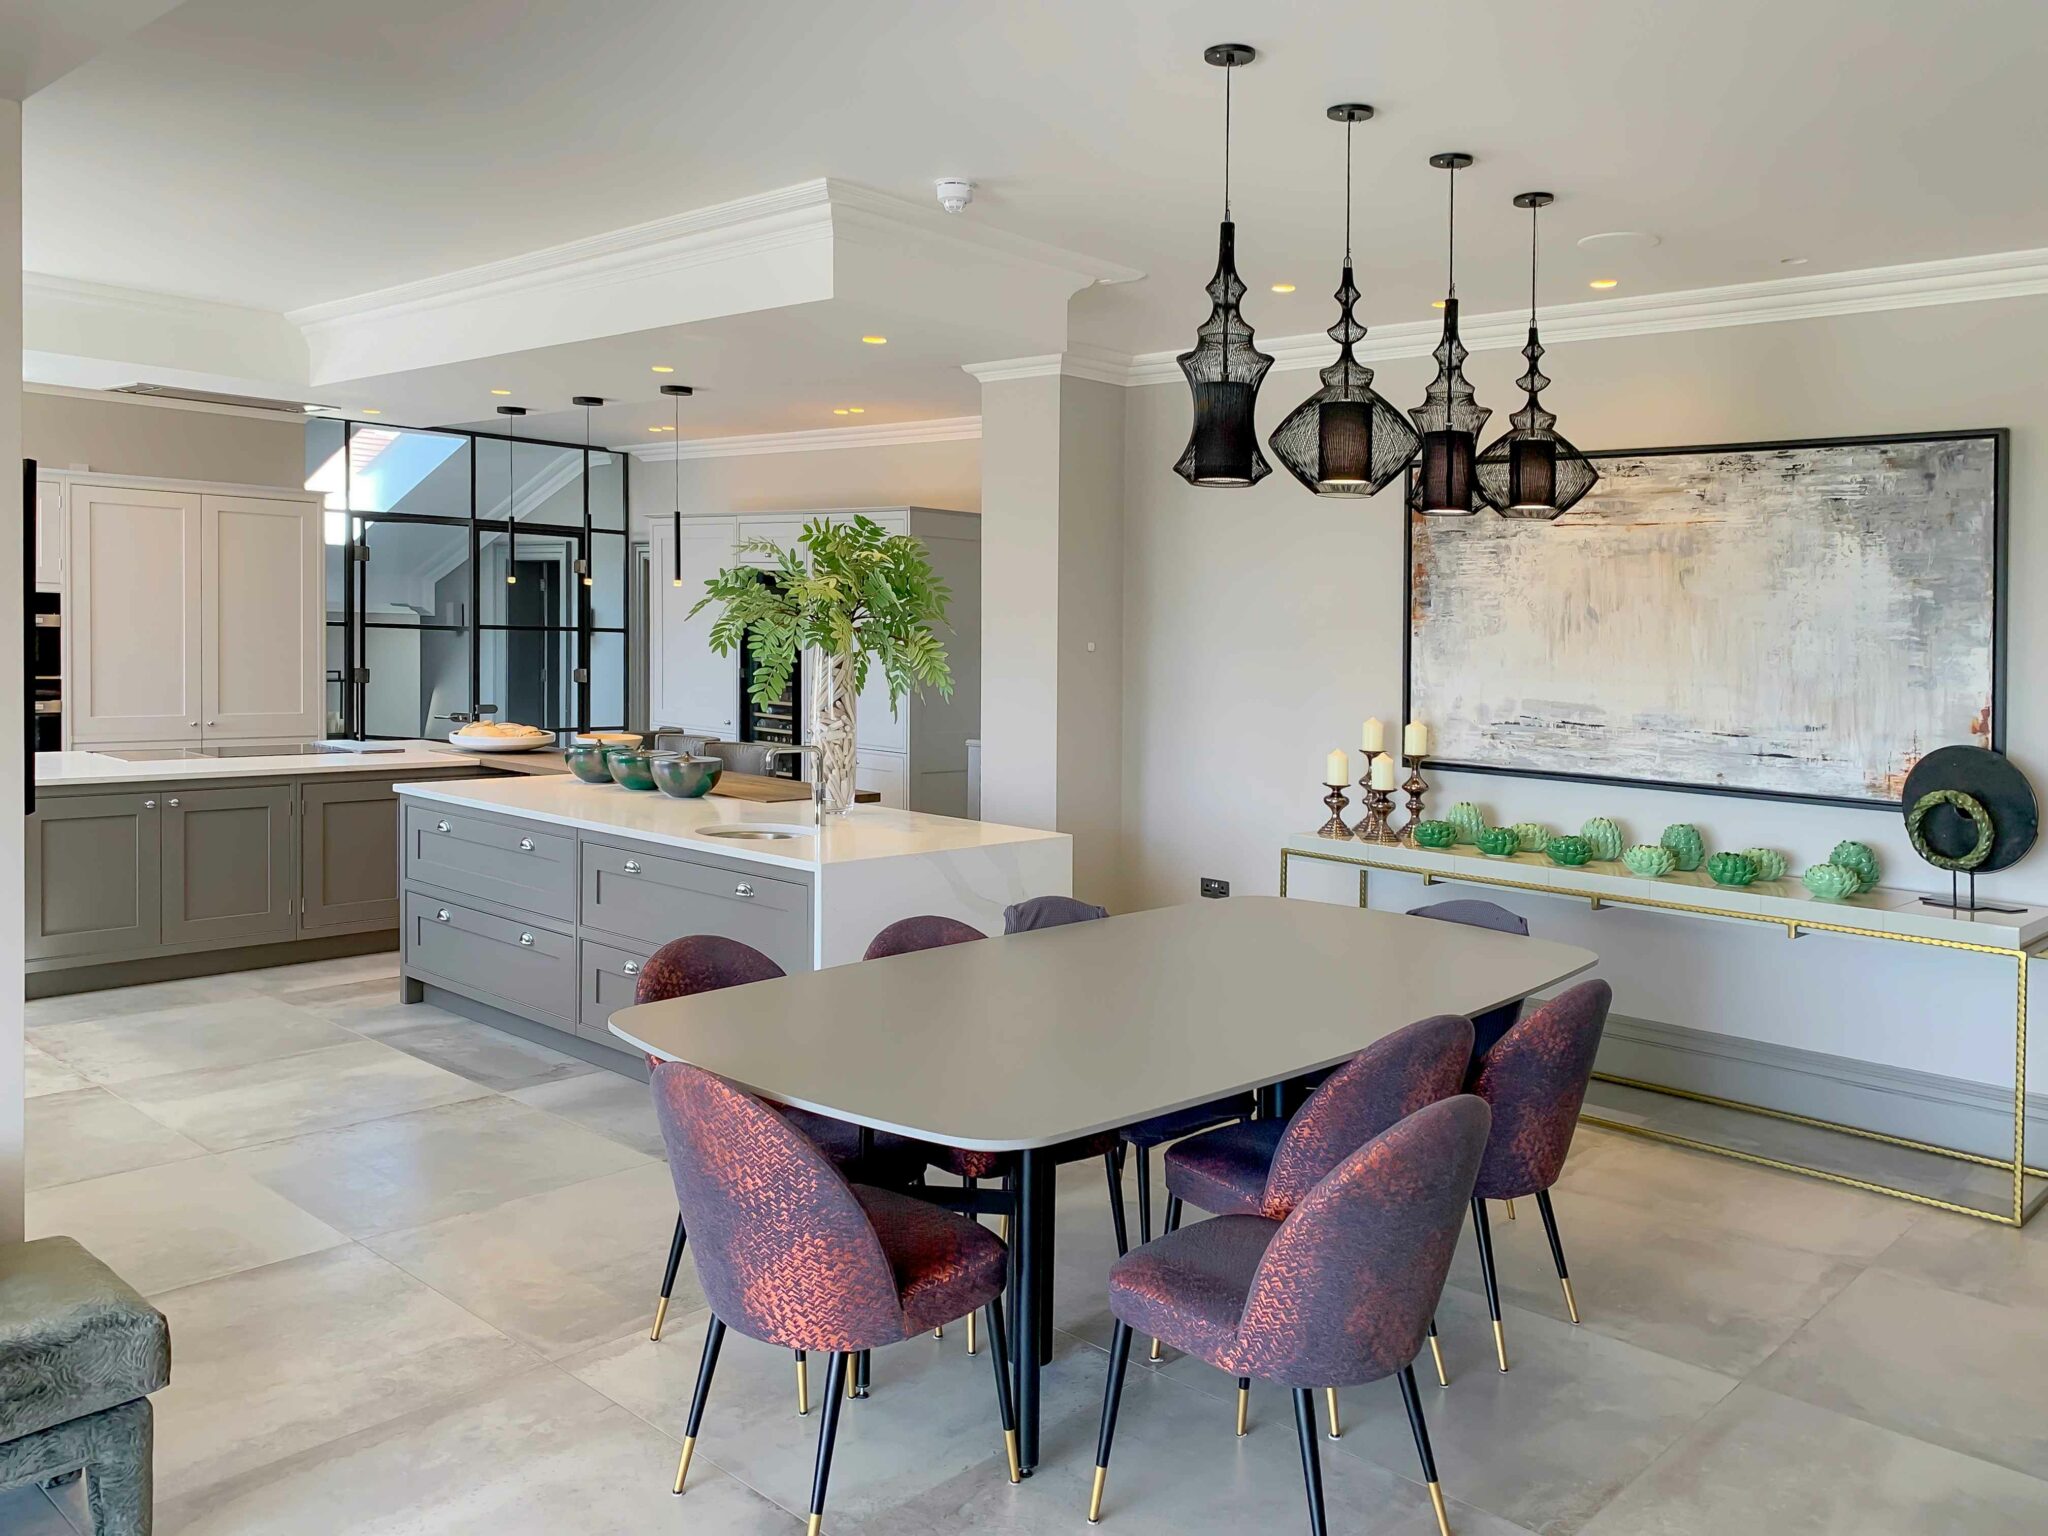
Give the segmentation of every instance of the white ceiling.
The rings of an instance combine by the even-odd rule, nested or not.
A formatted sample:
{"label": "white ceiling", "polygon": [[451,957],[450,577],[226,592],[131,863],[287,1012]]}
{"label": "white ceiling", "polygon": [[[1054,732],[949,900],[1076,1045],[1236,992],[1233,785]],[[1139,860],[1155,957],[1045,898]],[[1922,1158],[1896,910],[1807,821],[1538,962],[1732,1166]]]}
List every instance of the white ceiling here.
{"label": "white ceiling", "polygon": [[[2048,202],[2037,196],[2048,103],[2035,78],[2048,45],[2048,6],[1975,0],[1561,0],[1447,0],[1399,7],[1312,0],[1271,8],[1132,0],[1047,0],[1030,7],[880,0],[873,3],[589,0],[571,8],[496,0],[360,0],[341,6],[190,0],[32,97],[25,107],[25,256],[30,271],[281,310],[330,301],[824,176],[929,203],[933,177],[966,174],[981,184],[967,220],[1146,272],[1145,281],[1089,290],[1073,300],[1072,340],[1130,353],[1182,345],[1202,313],[1220,201],[1221,73],[1200,63],[1204,44],[1242,39],[1263,52],[1236,80],[1235,208],[1249,319],[1268,337],[1326,326],[1340,242],[1342,131],[1322,117],[1328,102],[1362,98],[1381,113],[1357,131],[1357,259],[1369,322],[1422,319],[1441,288],[1444,176],[1424,163],[1434,149],[1469,149],[1479,163],[1460,177],[1460,291],[1469,310],[1510,310],[1525,299],[1527,225],[1508,200],[1529,186],[1559,194],[1546,220],[1545,302],[1587,301],[1590,277],[1619,277],[1616,298],[2048,245]],[[959,319],[843,358],[842,316],[829,304],[364,381],[417,420],[488,417],[487,374],[529,394],[654,394],[646,353],[704,349],[702,420],[723,433],[831,424],[832,404],[865,403],[872,421],[971,411],[974,386],[953,371],[1002,327]],[[1655,231],[1663,243],[1624,260],[1581,252],[1577,237],[1616,228]]]}

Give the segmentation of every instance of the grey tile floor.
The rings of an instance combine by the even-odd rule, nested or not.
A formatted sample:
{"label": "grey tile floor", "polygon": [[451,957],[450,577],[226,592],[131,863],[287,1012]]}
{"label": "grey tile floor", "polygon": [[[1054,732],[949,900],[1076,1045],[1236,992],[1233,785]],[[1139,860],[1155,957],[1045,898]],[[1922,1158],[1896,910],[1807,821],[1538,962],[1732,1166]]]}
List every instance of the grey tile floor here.
{"label": "grey tile floor", "polygon": [[[702,1536],[800,1531],[817,1418],[797,1419],[787,1354],[729,1338],[686,1497],[667,1493],[706,1317],[687,1269],[662,1343],[645,1334],[674,1208],[642,1086],[427,1007],[396,1007],[393,958],[375,957],[30,1004],[29,1217],[32,1234],[73,1233],[150,1295],[172,1322],[174,1381],[158,1398],[158,1531],[168,1533],[591,1533],[674,1528]],[[1440,1312],[1452,1387],[1424,1391],[1454,1529],[1463,1536],[1658,1536],[2039,1533],[2048,1521],[2048,1218],[2018,1234],[1878,1197],[1584,1129],[1556,1198],[1584,1323],[1567,1323],[1535,1212],[1495,1222],[1512,1371],[1497,1372],[1469,1241]],[[1083,1166],[1062,1186],[1056,1357],[1046,1376],[1042,1469],[1021,1488],[1006,1483],[986,1357],[969,1359],[958,1327],[878,1355],[874,1394],[843,1419],[827,1529],[847,1533],[1064,1533],[1082,1529],[1109,1327],[1102,1280],[1113,1248],[1098,1168]],[[1105,1530],[1180,1535],[1302,1528],[1299,1460],[1285,1394],[1255,1390],[1249,1436],[1232,1435],[1232,1383],[1194,1361],[1133,1362],[1105,1509]],[[1389,1382],[1343,1394],[1344,1436],[1322,1447],[1334,1531],[1426,1536],[1434,1530],[1397,1392]],[[0,1494],[0,1532],[67,1536],[84,1522],[76,1485]]]}

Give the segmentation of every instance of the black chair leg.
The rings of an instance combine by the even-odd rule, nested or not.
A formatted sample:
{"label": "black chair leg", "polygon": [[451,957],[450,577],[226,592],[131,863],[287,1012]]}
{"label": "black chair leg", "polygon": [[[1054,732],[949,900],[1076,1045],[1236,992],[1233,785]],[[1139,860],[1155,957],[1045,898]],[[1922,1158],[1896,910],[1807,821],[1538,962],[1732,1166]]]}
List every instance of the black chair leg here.
{"label": "black chair leg", "polygon": [[1571,1323],[1576,1326],[1580,1323],[1549,1190],[1538,1192],[1535,1197],[1544,1225]]}
{"label": "black chair leg", "polygon": [[1505,1352],[1502,1313],[1489,1223],[1484,1201],[1475,1195],[1471,1203],[1475,1237],[1481,1262],[1483,1283],[1494,1335],[1499,1369],[1505,1373],[1509,1368]]}
{"label": "black chair leg", "polygon": [[1099,1523],[1108,1463],[1132,1339],[1131,1328],[1119,1319],[1114,1327],[1101,1421],[1099,1430],[1096,1463],[1088,1513],[1089,1524]]}
{"label": "black chair leg", "polygon": [[1326,1520],[1319,1454],[1316,1412],[1312,1388],[1295,1388],[1293,1394],[1308,1505],[1311,1536],[1327,1536]]}
{"label": "black chair leg", "polygon": [[[1182,1199],[1178,1196],[1169,1195],[1165,1217],[1165,1223],[1162,1235],[1169,1235],[1178,1230],[1181,1222],[1183,1206]],[[1150,1361],[1157,1362],[1163,1359],[1161,1340],[1155,1337],[1151,1340],[1148,1357]]]}
{"label": "black chair leg", "polygon": [[1400,1387],[1441,1536],[1450,1536],[1445,1506],[1412,1367],[1404,1367],[1399,1374]]}
{"label": "black chair leg", "polygon": [[1010,1481],[1013,1485],[1021,1481],[1019,1445],[1011,1386],[1008,1345],[1001,1302],[998,1298],[990,1301],[986,1308],[992,1360],[995,1374],[1000,1425],[1003,1431]]}
{"label": "black chair leg", "polygon": [[709,1321],[697,1380],[692,1399],[672,1490],[674,1494],[680,1495],[683,1491],[721,1346],[727,1326],[714,1315]]}
{"label": "black chair leg", "polygon": [[871,1359],[871,1352],[863,1349],[854,1356],[851,1385],[847,1395],[852,1398],[865,1399],[869,1396]]}
{"label": "black chair leg", "polygon": [[1128,1251],[1127,1219],[1122,1182],[1116,1153],[1112,1150],[1103,1154],[1109,1193],[1116,1244],[1119,1257],[1124,1256]]}
{"label": "black chair leg", "polygon": [[680,1212],[676,1221],[653,1324],[649,1340],[659,1341],[686,1243],[686,1228]]}
{"label": "black chair leg", "polygon": [[848,1353],[834,1351],[829,1357],[827,1378],[807,1526],[807,1536],[817,1536],[821,1526],[831,1462],[850,1361]]}
{"label": "black chair leg", "polygon": [[1149,1243],[1152,1238],[1152,1193],[1150,1173],[1150,1148],[1140,1144],[1136,1149],[1136,1173],[1138,1193],[1138,1208],[1141,1243]]}

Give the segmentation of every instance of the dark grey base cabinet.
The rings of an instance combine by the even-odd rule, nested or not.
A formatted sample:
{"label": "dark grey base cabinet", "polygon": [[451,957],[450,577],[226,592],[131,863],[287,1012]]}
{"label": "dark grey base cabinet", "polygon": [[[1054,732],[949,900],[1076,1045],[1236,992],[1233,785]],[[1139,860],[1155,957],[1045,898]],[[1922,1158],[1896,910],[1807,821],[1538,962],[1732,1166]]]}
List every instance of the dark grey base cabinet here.
{"label": "dark grey base cabinet", "polygon": [[294,792],[290,785],[262,788],[185,789],[161,797],[162,943],[172,946],[208,943],[261,943],[289,939],[294,932],[297,884],[293,864]]}
{"label": "dark grey base cabinet", "polygon": [[44,793],[26,827],[26,956],[31,960],[131,952],[156,945],[160,940],[162,907],[160,797],[153,794],[95,794],[61,798]]}

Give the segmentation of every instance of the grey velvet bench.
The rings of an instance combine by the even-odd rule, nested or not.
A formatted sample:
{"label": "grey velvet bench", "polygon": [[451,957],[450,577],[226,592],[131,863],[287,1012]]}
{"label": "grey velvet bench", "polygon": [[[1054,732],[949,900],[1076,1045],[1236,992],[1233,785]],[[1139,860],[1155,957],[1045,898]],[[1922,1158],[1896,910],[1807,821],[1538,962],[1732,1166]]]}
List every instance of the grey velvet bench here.
{"label": "grey velvet bench", "polygon": [[70,1237],[52,1237],[0,1246],[0,1491],[82,1469],[94,1536],[146,1536],[152,1524],[152,1418],[148,1395],[169,1381],[170,1350],[167,1320],[135,1291]]}

